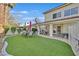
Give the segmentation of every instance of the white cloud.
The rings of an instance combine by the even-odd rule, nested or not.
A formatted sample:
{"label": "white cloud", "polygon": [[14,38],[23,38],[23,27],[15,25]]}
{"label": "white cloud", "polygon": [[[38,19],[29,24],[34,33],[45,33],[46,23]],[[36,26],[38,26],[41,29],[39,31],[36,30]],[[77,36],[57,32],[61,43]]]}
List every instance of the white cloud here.
{"label": "white cloud", "polygon": [[38,10],[32,10],[30,11],[31,13],[36,12],[41,12]]}
{"label": "white cloud", "polygon": [[25,17],[22,19],[25,19],[28,20],[26,19],[30,20],[36,18],[34,17]]}
{"label": "white cloud", "polygon": [[44,19],[44,17],[37,17],[40,19]]}
{"label": "white cloud", "polygon": [[[23,20],[31,21],[29,20],[34,21],[35,21],[35,19],[36,17],[24,17]],[[44,21],[44,17],[37,17],[38,18],[38,22]]]}
{"label": "white cloud", "polygon": [[12,11],[14,10],[10,11],[10,13],[17,14],[27,14],[29,12],[27,11]]}
{"label": "white cloud", "polygon": [[20,11],[16,10],[15,11],[13,10],[9,12],[12,13],[19,13],[23,14],[32,13],[39,13],[39,11],[37,10],[29,10],[31,11],[24,10]]}
{"label": "white cloud", "polygon": [[24,15],[19,14],[15,16],[21,17]]}
{"label": "white cloud", "polygon": [[[36,17],[25,17],[22,19],[30,19],[28,20],[32,19],[35,19]],[[39,19],[44,19],[44,17],[37,17]]]}
{"label": "white cloud", "polygon": [[37,17],[39,22],[45,21],[44,20],[43,14],[42,16],[40,12],[38,11],[40,10],[32,10],[26,11],[24,10],[20,11],[16,11],[18,10],[14,11],[12,9],[11,14],[13,14],[17,20],[21,23],[24,22],[22,23],[29,22],[30,21],[35,22],[35,18]]}
{"label": "white cloud", "polygon": [[23,17],[23,15],[21,14],[13,14],[14,17]]}
{"label": "white cloud", "polygon": [[27,14],[29,12],[27,11],[20,11],[19,13]]}
{"label": "white cloud", "polygon": [[10,13],[14,13],[16,12],[12,10],[11,12],[10,10]]}

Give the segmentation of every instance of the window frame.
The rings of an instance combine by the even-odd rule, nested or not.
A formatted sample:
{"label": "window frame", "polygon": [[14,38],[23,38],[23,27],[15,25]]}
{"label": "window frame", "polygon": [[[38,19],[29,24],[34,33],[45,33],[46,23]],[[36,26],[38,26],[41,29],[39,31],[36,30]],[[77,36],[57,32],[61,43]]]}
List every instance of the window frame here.
{"label": "window frame", "polygon": [[70,16],[71,14],[71,9],[66,9],[68,10],[64,10],[64,16]]}
{"label": "window frame", "polygon": [[71,15],[75,15],[78,14],[78,7],[74,7],[76,8],[71,8]]}
{"label": "window frame", "polygon": [[61,12],[58,12],[57,14],[57,18],[61,17]]}
{"label": "window frame", "polygon": [[61,12],[58,12],[53,14],[53,19],[55,19],[61,17]]}
{"label": "window frame", "polygon": [[56,19],[57,17],[57,13],[54,13],[53,15],[53,19]]}
{"label": "window frame", "polygon": [[64,16],[70,16],[75,15],[79,13],[79,8],[77,7],[75,7],[70,9],[64,10]]}

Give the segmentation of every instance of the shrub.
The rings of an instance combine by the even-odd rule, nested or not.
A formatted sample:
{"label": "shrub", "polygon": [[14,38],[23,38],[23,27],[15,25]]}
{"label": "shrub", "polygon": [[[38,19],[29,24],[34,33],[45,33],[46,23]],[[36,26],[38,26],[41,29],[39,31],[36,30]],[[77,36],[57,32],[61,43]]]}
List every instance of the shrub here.
{"label": "shrub", "polygon": [[4,30],[5,30],[5,34],[8,32],[9,28],[7,27],[5,27]]}
{"label": "shrub", "polygon": [[33,34],[38,30],[36,28],[32,28]]}
{"label": "shrub", "polygon": [[11,27],[12,34],[13,33],[15,33],[16,29],[16,27]]}
{"label": "shrub", "polygon": [[5,25],[7,26],[3,26],[4,30],[5,35],[8,31],[9,29],[9,26]]}
{"label": "shrub", "polygon": [[21,31],[21,29],[19,28],[17,30],[19,34]]}

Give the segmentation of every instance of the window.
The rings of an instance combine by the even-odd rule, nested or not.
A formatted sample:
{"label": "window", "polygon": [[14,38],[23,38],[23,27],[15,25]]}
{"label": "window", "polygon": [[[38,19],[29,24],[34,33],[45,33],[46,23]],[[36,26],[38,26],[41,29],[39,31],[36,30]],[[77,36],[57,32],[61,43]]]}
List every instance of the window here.
{"label": "window", "polygon": [[61,12],[58,12],[57,15],[57,17],[61,17]]}
{"label": "window", "polygon": [[74,7],[76,8],[72,8],[71,11],[71,15],[78,14],[78,7]]}
{"label": "window", "polygon": [[64,12],[64,16],[70,16],[70,9],[66,10]]}
{"label": "window", "polygon": [[53,15],[53,19],[60,17],[61,17],[61,12],[57,12],[59,13],[54,13]]}
{"label": "window", "polygon": [[78,7],[74,7],[76,8],[72,8],[64,11],[64,16],[68,16],[76,14],[78,14]]}
{"label": "window", "polygon": [[61,32],[61,26],[57,26],[57,31],[59,35]]}
{"label": "window", "polygon": [[54,14],[53,15],[53,19],[57,18],[57,13],[56,13]]}

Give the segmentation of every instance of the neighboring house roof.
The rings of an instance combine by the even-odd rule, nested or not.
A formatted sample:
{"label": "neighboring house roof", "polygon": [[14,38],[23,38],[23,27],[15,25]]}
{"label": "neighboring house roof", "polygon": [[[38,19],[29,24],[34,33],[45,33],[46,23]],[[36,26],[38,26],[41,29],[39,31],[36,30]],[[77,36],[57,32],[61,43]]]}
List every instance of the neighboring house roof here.
{"label": "neighboring house roof", "polygon": [[55,8],[53,8],[49,10],[44,12],[43,14],[46,14],[50,12],[61,8],[69,5],[73,3],[64,3],[64,4],[59,6]]}

